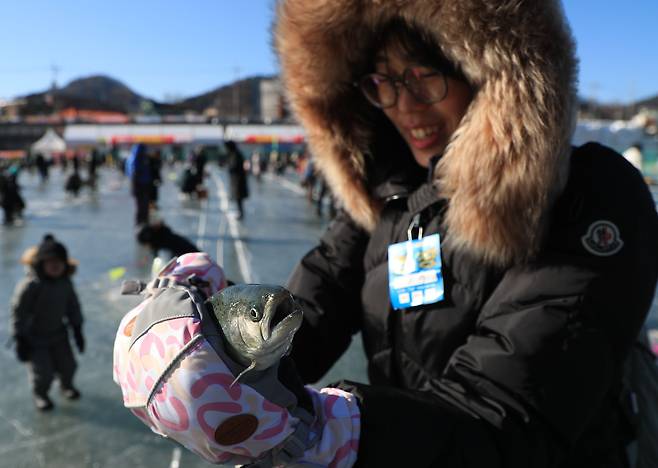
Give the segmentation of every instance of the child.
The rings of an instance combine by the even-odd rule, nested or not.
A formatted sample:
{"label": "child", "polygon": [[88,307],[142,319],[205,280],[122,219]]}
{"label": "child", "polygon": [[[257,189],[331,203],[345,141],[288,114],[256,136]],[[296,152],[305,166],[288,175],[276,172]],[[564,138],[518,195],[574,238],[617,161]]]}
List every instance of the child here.
{"label": "child", "polygon": [[73,384],[73,378],[77,365],[69,342],[67,327],[72,328],[76,346],[81,354],[84,350],[85,343],[81,328],[83,319],[78,299],[70,278],[75,270],[75,262],[69,259],[66,248],[50,234],[46,234],[40,245],[27,250],[20,261],[29,266],[26,276],[16,287],[12,301],[12,333],[16,341],[16,351],[19,360],[27,363],[35,405],[41,411],[52,410],[53,404],[47,395],[55,374],[59,379],[62,393],[65,398],[72,400],[79,398],[80,394]]}

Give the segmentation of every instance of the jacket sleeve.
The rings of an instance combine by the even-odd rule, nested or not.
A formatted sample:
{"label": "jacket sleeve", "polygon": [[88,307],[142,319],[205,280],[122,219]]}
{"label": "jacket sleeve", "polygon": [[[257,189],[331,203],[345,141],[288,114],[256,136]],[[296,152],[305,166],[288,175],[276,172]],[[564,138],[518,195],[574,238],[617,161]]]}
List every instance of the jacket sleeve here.
{"label": "jacket sleeve", "polygon": [[68,284],[70,289],[69,298],[67,306],[67,319],[70,326],[74,328],[77,328],[81,326],[83,321],[83,318],[77,294],[74,288],[73,284],[69,279]]}
{"label": "jacket sleeve", "polygon": [[[567,222],[551,233],[552,240],[546,251],[533,263],[509,269],[481,310],[474,333],[454,353],[441,378],[433,380],[421,391],[409,391],[355,384],[340,385],[359,397],[362,421],[358,466],[540,467],[557,465],[579,441],[586,429],[606,427],[600,421],[616,401],[615,387],[619,381],[622,363],[644,320],[653,300],[658,273],[658,222],[653,202],[647,190],[639,196],[626,197],[625,207],[616,211],[604,199],[600,209],[617,228],[623,245],[618,252],[583,253],[582,243],[587,240],[587,222],[580,227]],[[592,211],[593,219],[601,219],[597,208]]]}
{"label": "jacket sleeve", "polygon": [[12,315],[10,325],[12,336],[25,336],[29,333],[35,312],[34,307],[38,292],[38,282],[32,278],[24,278],[16,287],[11,302]]}
{"label": "jacket sleeve", "polygon": [[361,305],[360,292],[364,277],[363,266],[363,259],[368,237],[366,233],[355,225],[342,210],[332,222],[318,245],[305,255],[294,270],[288,282],[288,288],[300,303],[304,311],[304,323],[296,335],[292,354],[302,378],[305,382],[314,382],[320,379],[349,346],[352,337],[360,328]]}

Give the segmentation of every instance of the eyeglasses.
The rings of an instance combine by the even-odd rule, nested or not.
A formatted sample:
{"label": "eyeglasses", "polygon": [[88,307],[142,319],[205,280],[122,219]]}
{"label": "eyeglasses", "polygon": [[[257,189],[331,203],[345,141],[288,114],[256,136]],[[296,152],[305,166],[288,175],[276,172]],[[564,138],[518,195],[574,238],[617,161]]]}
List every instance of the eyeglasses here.
{"label": "eyeglasses", "polygon": [[410,94],[418,101],[425,104],[437,103],[446,97],[448,89],[446,75],[440,71],[433,69],[429,71],[416,67],[410,67],[405,69],[400,77],[391,76],[380,73],[365,74],[356,84],[370,103],[379,108],[389,108],[396,104],[399,93],[398,89],[402,84]]}

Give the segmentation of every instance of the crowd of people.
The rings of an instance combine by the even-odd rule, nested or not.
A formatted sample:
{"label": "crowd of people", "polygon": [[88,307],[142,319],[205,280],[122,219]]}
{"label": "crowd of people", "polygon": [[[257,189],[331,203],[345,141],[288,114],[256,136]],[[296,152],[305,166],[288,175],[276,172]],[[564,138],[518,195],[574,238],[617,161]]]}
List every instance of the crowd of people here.
{"label": "crowd of people", "polygon": [[0,201],[4,214],[3,221],[4,225],[11,226],[22,221],[22,214],[26,207],[19,182],[19,176],[22,171],[36,171],[42,185],[48,183],[53,166],[59,166],[60,170],[67,174],[63,187],[64,191],[72,197],[78,197],[82,189],[86,187],[92,192],[96,190],[97,184],[97,168],[106,162],[98,150],[94,148],[87,153],[75,152],[69,156],[60,156],[55,159],[46,157],[42,154],[38,153],[24,160],[12,161],[0,161]]}
{"label": "crowd of people", "polygon": [[[20,259],[25,266],[25,277],[16,285],[11,304],[12,315],[11,330],[18,359],[26,364],[35,406],[42,411],[52,410],[54,405],[49,393],[52,382],[58,378],[63,396],[74,401],[81,396],[73,381],[76,365],[69,338],[70,333],[79,352],[84,350],[84,337],[82,331],[82,312],[71,278],[76,270],[77,262],[68,256],[68,249],[51,233],[46,233],[39,244],[28,249]],[[164,254],[168,258],[201,251],[196,245],[184,236],[174,231],[165,221],[166,213],[159,209],[158,202],[164,162],[161,149],[155,145],[134,144],[125,160],[120,158],[117,151],[102,152],[99,148],[49,158],[39,153],[22,161],[0,162],[0,198],[4,212],[4,224],[10,227],[17,227],[26,207],[18,180],[22,171],[37,173],[41,185],[51,184],[53,169],[64,173],[63,189],[71,198],[79,196],[82,190],[96,191],[98,185],[99,167],[111,167],[120,172],[127,178],[135,202],[134,229],[136,241],[149,249],[154,257]],[[238,221],[244,217],[244,201],[249,195],[249,173],[256,179],[271,168],[273,172],[281,174],[290,166],[297,168],[297,160],[285,156],[271,158],[271,164],[261,163],[257,169],[246,160],[239,145],[232,141],[226,141],[224,154],[216,162],[229,173],[230,197],[235,203]],[[179,166],[171,164],[171,169],[181,171],[177,183],[181,196],[202,199],[207,196],[206,182],[208,158],[203,148],[193,148]]]}
{"label": "crowd of people", "polygon": [[[0,161],[0,198],[4,213],[4,223],[8,226],[21,219],[25,204],[18,181],[21,171],[36,171],[42,184],[47,184],[52,170],[57,169],[66,174],[63,189],[71,197],[76,199],[85,188],[94,193],[97,187],[98,168],[102,166],[118,168],[130,179],[131,193],[135,200],[135,226],[147,223],[150,210],[157,209],[159,188],[162,183],[162,170],[164,165],[181,167],[177,182],[182,198],[202,200],[208,196],[205,180],[208,157],[203,147],[197,147],[190,150],[186,157],[178,160],[170,155],[165,159],[161,148],[157,145],[148,145],[139,143],[132,146],[127,157],[121,158],[118,148],[100,149],[95,147],[85,151],[78,150],[50,157],[39,153],[22,160],[6,162]],[[243,202],[249,195],[249,174],[258,182],[265,173],[282,175],[288,172],[296,174],[301,184],[308,192],[309,201],[315,204],[319,216],[327,205],[332,217],[335,213],[334,200],[323,177],[314,169],[309,153],[272,151],[267,153],[256,150],[247,159],[238,144],[228,140],[216,159],[221,167],[226,167],[230,175],[230,195],[236,205],[239,219],[244,216]]]}

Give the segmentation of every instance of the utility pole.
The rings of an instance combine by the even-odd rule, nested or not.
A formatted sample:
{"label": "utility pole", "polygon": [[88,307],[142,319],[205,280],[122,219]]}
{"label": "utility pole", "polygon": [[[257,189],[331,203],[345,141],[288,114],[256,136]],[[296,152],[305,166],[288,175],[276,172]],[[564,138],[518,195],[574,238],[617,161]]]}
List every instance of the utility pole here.
{"label": "utility pole", "polygon": [[52,77],[51,88],[53,92],[57,90],[57,76],[60,69],[56,64],[52,64],[51,67]]}
{"label": "utility pole", "polygon": [[234,82],[232,87],[233,91],[233,113],[237,118],[238,122],[242,121],[241,120],[241,114],[240,91],[240,86],[238,82],[241,70],[239,66],[235,66],[234,69],[235,77]]}
{"label": "utility pole", "polygon": [[56,110],[56,102],[57,80],[57,76],[60,69],[56,64],[52,64],[50,68],[52,74],[50,90],[46,94],[46,103],[52,106],[54,112]]}

